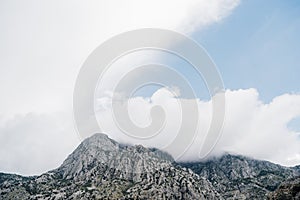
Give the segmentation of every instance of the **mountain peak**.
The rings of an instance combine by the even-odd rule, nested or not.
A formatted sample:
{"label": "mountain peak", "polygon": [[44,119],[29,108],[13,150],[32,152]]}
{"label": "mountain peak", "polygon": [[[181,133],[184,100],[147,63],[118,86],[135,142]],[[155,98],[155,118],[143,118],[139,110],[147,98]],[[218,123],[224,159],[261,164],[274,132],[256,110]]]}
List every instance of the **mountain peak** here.
{"label": "mountain peak", "polygon": [[134,174],[137,170],[139,174],[142,171],[149,172],[150,170],[154,170],[161,167],[165,165],[169,165],[174,162],[173,158],[168,154],[157,149],[153,148],[146,148],[141,145],[132,146],[128,145],[121,145],[106,135],[102,133],[98,133],[84,140],[76,149],[64,162],[59,169],[65,178],[71,178],[80,174],[84,174],[86,170],[91,169],[91,166],[104,166],[107,168],[118,170],[127,170],[126,174]]}
{"label": "mountain peak", "polygon": [[[133,195],[137,195],[137,191],[142,191],[141,197],[147,199],[152,198],[152,194],[163,196],[168,199],[202,199],[205,197],[209,197],[213,198],[219,195],[211,186],[209,182],[195,174],[191,171],[182,169],[179,165],[174,165],[174,160],[170,155],[155,148],[146,148],[141,145],[129,146],[131,145],[121,145],[104,134],[98,133],[84,140],[77,148],[64,162],[59,169],[52,171],[64,180],[80,182],[85,182],[88,180],[93,183],[91,185],[99,187],[98,185],[101,184],[103,190],[107,190],[111,193],[118,196],[118,198],[125,195],[129,198],[133,198]],[[112,189],[108,183],[117,185],[123,189],[118,188]],[[116,194],[117,190],[122,190],[122,194]],[[180,193],[178,190],[182,190]]]}
{"label": "mountain peak", "polygon": [[[146,148],[141,145],[132,146],[119,144],[104,134],[97,133],[83,141],[68,157],[59,168],[35,177],[25,177],[0,173],[0,199],[7,199],[154,199],[265,199],[285,180],[298,176],[298,167],[292,168],[283,167],[266,161],[260,161],[242,156],[226,154],[221,157],[202,162],[186,163],[176,163],[169,154],[154,148]],[[286,188],[292,192],[298,188],[298,182],[280,186],[278,191],[275,195],[285,192]]]}
{"label": "mountain peak", "polygon": [[112,151],[119,148],[119,144],[115,141],[107,136],[106,134],[102,133],[97,133],[85,139],[81,144],[82,146],[90,148],[97,148],[98,150],[111,151]]}

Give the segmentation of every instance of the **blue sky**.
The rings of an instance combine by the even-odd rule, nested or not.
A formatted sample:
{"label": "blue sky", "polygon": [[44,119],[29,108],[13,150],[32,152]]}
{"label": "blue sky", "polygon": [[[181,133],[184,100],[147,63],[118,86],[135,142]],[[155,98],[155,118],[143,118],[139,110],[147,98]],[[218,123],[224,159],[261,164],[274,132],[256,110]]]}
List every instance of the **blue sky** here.
{"label": "blue sky", "polygon": [[[254,0],[250,1],[241,1],[239,5],[229,16],[214,24],[193,33],[190,37],[195,40],[206,49],[209,54],[216,64],[223,79],[225,88],[232,90],[255,88],[259,93],[260,100],[265,103],[270,103],[276,97],[288,93],[294,93],[299,94],[300,90],[300,80],[299,76],[300,72],[300,65],[299,61],[300,53],[300,41],[299,37],[300,29],[300,2],[295,0],[287,1],[272,0],[265,1]],[[200,99],[209,100],[210,96],[203,80],[193,69],[188,63],[172,55],[164,55],[164,61],[170,66],[174,68],[187,77],[195,90],[196,94]],[[135,95],[150,96],[157,90],[157,87],[151,86],[140,91]],[[300,119],[299,117],[292,120],[288,125],[289,129],[296,131],[300,131]],[[184,96],[184,90],[181,95]]]}
{"label": "blue sky", "polygon": [[241,1],[240,5],[235,9],[233,13],[222,21],[209,27],[203,31],[197,32],[192,36],[198,42],[207,50],[217,65],[222,75],[225,87],[229,89],[252,88],[256,88],[259,92],[261,100],[266,103],[271,101],[275,97],[284,93],[299,93],[300,77],[299,79],[300,66],[299,62],[300,50],[300,41],[299,37],[300,29],[300,2],[295,0],[289,1],[265,1],[253,0],[251,1]]}

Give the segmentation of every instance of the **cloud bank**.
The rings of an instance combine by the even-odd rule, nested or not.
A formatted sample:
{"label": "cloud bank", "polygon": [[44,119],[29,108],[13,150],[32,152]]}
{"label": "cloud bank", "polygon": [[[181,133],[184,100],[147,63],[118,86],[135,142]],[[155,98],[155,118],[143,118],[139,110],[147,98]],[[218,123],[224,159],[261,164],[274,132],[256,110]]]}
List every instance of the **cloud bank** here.
{"label": "cloud bank", "polygon": [[37,0],[21,1],[13,0],[11,1],[2,1],[0,8],[0,25],[2,29],[0,33],[0,81],[1,79],[0,90],[1,95],[0,104],[0,171],[9,172],[14,172],[27,175],[38,174],[56,167],[60,165],[64,159],[80,141],[74,127],[72,115],[72,95],[75,81],[80,67],[91,51],[108,38],[125,31],[144,27],[164,28],[182,32],[186,34],[191,34],[208,26],[221,21],[232,12],[235,7],[239,4],[239,0],[187,0],[143,1],[135,0],[125,1],[109,0],[91,1],[71,0],[61,1],[55,0],[42,2]]}
{"label": "cloud bank", "polygon": [[[160,0],[146,1],[132,0],[128,1],[110,0],[91,1],[87,2],[79,0],[55,1],[44,1],[30,0],[25,2],[14,0],[1,2],[0,11],[1,15],[0,22],[2,29],[0,33],[0,66],[0,81],[0,91],[2,95],[0,106],[1,114],[13,116],[15,113],[46,112],[60,111],[70,104],[75,80],[80,67],[89,54],[99,45],[106,40],[117,34],[134,29],[143,28],[163,28],[178,31],[187,34],[191,34],[215,23],[219,22],[231,13],[238,4],[239,0],[214,0],[210,1],[200,0],[189,0],[185,1],[175,0],[158,1]],[[18,103],[21,98],[23,103]]]}
{"label": "cloud bank", "polygon": [[[295,165],[300,163],[300,133],[293,131],[288,128],[288,123],[292,120],[300,116],[300,95],[292,94],[285,94],[277,97],[267,104],[260,101],[258,92],[254,89],[248,89],[244,90],[226,90],[226,117],[221,137],[216,146],[209,156],[219,156],[225,153],[239,154],[249,156],[254,158],[268,160],[280,164],[290,166]],[[181,120],[180,106],[176,97],[171,94],[167,89],[163,88],[155,92],[151,98],[135,97],[129,99],[129,115],[134,123],[140,127],[144,127],[151,123],[150,112],[152,106],[159,105],[164,108],[166,115],[166,124],[162,131],[156,136],[146,140],[133,138],[123,133],[116,124],[112,116],[110,98],[102,98],[98,99],[98,117],[99,123],[105,132],[118,141],[123,143],[140,144],[151,147],[163,148],[167,145],[175,138],[180,126]],[[198,98],[199,110],[199,126],[196,138],[189,149],[179,161],[184,161],[199,160],[199,151],[204,137],[209,127],[211,116],[211,101],[202,101]],[[191,99],[183,99],[184,103],[189,104]],[[175,152],[169,152],[171,155]]]}

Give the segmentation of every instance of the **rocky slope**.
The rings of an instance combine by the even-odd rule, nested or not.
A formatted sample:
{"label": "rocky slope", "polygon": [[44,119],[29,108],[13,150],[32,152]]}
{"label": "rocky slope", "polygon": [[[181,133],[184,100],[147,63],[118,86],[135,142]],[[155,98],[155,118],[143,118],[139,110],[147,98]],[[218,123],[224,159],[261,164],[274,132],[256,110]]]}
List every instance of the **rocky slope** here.
{"label": "rocky slope", "polygon": [[81,143],[78,147],[64,162],[59,168],[41,175],[32,177],[24,177],[16,175],[4,174],[0,174],[0,199],[265,199],[285,180],[296,177],[298,168],[287,168],[264,161],[259,161],[240,156],[226,155],[220,158],[211,160],[206,162],[190,163],[175,163],[171,156],[156,149],[149,149],[142,146],[127,146],[121,145],[110,139],[105,134],[96,134]]}
{"label": "rocky slope", "polygon": [[64,162],[58,169],[51,171],[40,176],[24,178],[19,176],[2,174],[0,180],[0,193],[1,199],[28,199],[223,199],[212,186],[210,182],[194,173],[190,170],[184,169],[179,166],[175,165],[171,156],[156,149],[148,149],[141,146],[124,146],[120,145],[103,134],[96,134],[90,138],[86,139]]}
{"label": "rocky slope", "polygon": [[296,170],[278,165],[265,161],[254,160],[243,156],[236,156],[227,154],[220,158],[216,158],[206,162],[192,163],[181,163],[182,166],[191,169],[200,176],[208,179],[222,196],[227,199],[267,199],[269,193],[275,190],[280,184],[282,182],[290,178],[294,177],[298,174]]}
{"label": "rocky slope", "polygon": [[286,181],[280,185],[276,191],[270,194],[269,199],[274,200],[272,199],[289,200],[299,200],[300,198],[300,177],[296,178],[294,178],[290,180]]}

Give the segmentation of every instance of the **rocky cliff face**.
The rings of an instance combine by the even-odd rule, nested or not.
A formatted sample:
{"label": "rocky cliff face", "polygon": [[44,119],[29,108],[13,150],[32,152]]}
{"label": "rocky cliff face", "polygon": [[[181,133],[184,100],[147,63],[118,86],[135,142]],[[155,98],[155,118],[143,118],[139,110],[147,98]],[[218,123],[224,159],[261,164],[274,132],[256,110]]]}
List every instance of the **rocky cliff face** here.
{"label": "rocky cliff face", "polygon": [[272,200],[278,199],[283,200],[299,200],[300,198],[300,177],[296,178],[294,178],[287,181],[286,181],[279,186],[278,189],[269,195],[269,199]]}
{"label": "rocky cliff face", "polygon": [[226,199],[267,199],[269,193],[273,191],[284,181],[290,178],[294,177],[298,174],[296,170],[278,165],[265,161],[254,160],[243,156],[227,155],[206,162],[192,163],[181,163],[182,166],[191,169],[200,176],[209,180],[217,191]]}
{"label": "rocky cliff face", "polygon": [[287,168],[264,161],[259,161],[240,156],[226,155],[218,159],[200,163],[183,163],[177,164],[170,155],[156,149],[149,149],[142,146],[127,146],[121,145],[110,139],[105,134],[96,134],[81,143],[78,147],[64,162],[59,168],[41,175],[33,177],[24,177],[16,175],[4,174],[0,174],[0,199],[266,199],[270,192],[276,189],[279,184],[284,180],[297,176],[297,169]]}

